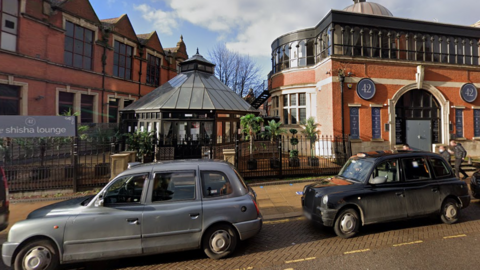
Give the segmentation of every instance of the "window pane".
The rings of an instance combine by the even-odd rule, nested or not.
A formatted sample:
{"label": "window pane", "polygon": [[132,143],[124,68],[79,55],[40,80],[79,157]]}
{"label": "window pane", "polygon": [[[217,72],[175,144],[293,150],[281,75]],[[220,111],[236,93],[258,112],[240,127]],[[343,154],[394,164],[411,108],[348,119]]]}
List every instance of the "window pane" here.
{"label": "window pane", "polygon": [[73,38],[69,37],[65,37],[65,46],[64,46],[66,51],[73,52]]}
{"label": "window pane", "polygon": [[92,43],[93,41],[93,31],[89,30],[90,29],[85,29],[85,42],[88,43]]}
{"label": "window pane", "polygon": [[297,99],[296,94],[291,94],[290,97],[290,106],[296,106],[297,104]]}
{"label": "window pane", "polygon": [[105,205],[117,204],[122,203],[139,203],[141,198],[142,193],[144,184],[148,174],[144,174],[140,175],[134,175],[124,176],[120,178],[115,180],[114,184],[110,186],[107,190],[105,194],[104,201]]}
{"label": "window pane", "polygon": [[64,64],[70,66],[74,65],[73,64],[73,54],[69,52],[64,52]]}
{"label": "window pane", "polygon": [[283,95],[283,102],[284,100],[283,104],[284,106],[288,106],[288,95]]}
{"label": "window pane", "polygon": [[155,174],[154,185],[152,196],[152,202],[163,201],[170,201],[191,200],[195,199],[195,189],[196,191],[195,182],[195,172],[176,172],[174,173],[161,173]]}
{"label": "window pane", "polygon": [[85,44],[84,49],[84,55],[88,57],[91,57],[92,55],[92,46],[88,44]]}
{"label": "window pane", "polygon": [[397,164],[398,164],[397,160],[389,160],[384,162],[383,162],[377,166],[373,172],[372,178],[373,177],[374,178],[379,176],[384,177],[386,178],[386,182],[398,182],[399,180],[399,173]]}
{"label": "window pane", "polygon": [[413,180],[430,179],[430,176],[428,171],[426,162],[424,158],[408,158],[403,160],[405,175],[406,180]]}
{"label": "window pane", "polygon": [[131,79],[131,70],[130,69],[126,69],[125,72],[125,78],[127,79]]}
{"label": "window pane", "polygon": [[79,54],[83,54],[83,42],[80,40],[76,40],[75,38],[74,45],[74,53]]}
{"label": "window pane", "polygon": [[0,48],[3,49],[11,51],[16,51],[16,41],[17,37],[14,35],[9,33],[3,32],[2,31],[0,38],[1,43],[0,44]]}
{"label": "window pane", "polygon": [[447,165],[443,160],[436,158],[431,158],[430,161],[431,165],[432,165],[435,176],[438,178],[451,176],[451,173]]}
{"label": "window pane", "polygon": [[91,68],[91,59],[88,57],[84,56],[83,59],[83,68],[86,69],[90,70]]}
{"label": "window pane", "polygon": [[223,143],[223,123],[221,122],[217,122],[217,143]]}
{"label": "window pane", "polygon": [[118,78],[118,66],[115,65],[113,71],[113,76],[117,76]]}
{"label": "window pane", "polygon": [[84,38],[84,28],[80,26],[76,25],[75,26],[75,39],[83,40]]}
{"label": "window pane", "polygon": [[289,118],[288,113],[288,109],[285,109],[283,110],[284,124],[288,124],[288,120]]}
{"label": "window pane", "polygon": [[71,37],[73,37],[74,33],[74,24],[68,21],[66,23],[66,36]]}
{"label": "window pane", "polygon": [[292,109],[290,110],[291,118],[291,124],[297,124],[297,111],[296,109]]}
{"label": "window pane", "polygon": [[300,122],[306,121],[306,108],[299,108],[299,118]]}
{"label": "window pane", "polygon": [[0,98],[3,97],[14,97],[18,98],[20,93],[20,87],[16,86],[15,86],[0,84]]}
{"label": "window pane", "polygon": [[304,93],[299,93],[299,106],[306,106],[306,94]]}
{"label": "window pane", "polygon": [[218,197],[227,195],[232,194],[233,190],[229,181],[225,174],[221,172],[202,172],[202,178],[201,176],[202,184],[203,196],[207,198]]}
{"label": "window pane", "polygon": [[74,67],[81,68],[83,67],[82,60],[83,56],[82,58],[82,55],[76,54],[74,56]]}
{"label": "window pane", "polygon": [[2,2],[2,10],[5,12],[15,16],[18,16],[18,0],[2,0],[4,1],[0,1],[1,4]]}
{"label": "window pane", "polygon": [[19,115],[19,100],[5,100],[0,98],[0,115]]}
{"label": "window pane", "polygon": [[12,34],[17,34],[17,18],[7,14],[3,14],[2,18],[2,30],[8,32]]}

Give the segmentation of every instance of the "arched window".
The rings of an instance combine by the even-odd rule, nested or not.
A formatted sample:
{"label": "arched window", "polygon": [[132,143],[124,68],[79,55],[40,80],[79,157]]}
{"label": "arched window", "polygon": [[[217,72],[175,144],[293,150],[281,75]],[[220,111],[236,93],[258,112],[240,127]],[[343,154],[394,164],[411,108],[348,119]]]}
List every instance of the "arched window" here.
{"label": "arched window", "polygon": [[298,56],[298,41],[295,41],[290,44],[290,55],[291,67],[293,68],[298,66],[298,60],[297,62]]}
{"label": "arched window", "polygon": [[298,65],[301,67],[306,66],[306,43],[303,39],[299,44],[298,53]]}
{"label": "arched window", "polygon": [[284,49],[284,58],[283,60],[284,68],[287,69],[290,67],[290,46],[291,45],[287,44],[283,47]]}
{"label": "arched window", "polygon": [[281,70],[285,69],[283,63],[284,52],[283,47],[280,47],[279,50],[279,62],[280,70]]}
{"label": "arched window", "polygon": [[307,66],[310,66],[315,64],[314,50],[315,48],[315,41],[316,40],[312,39],[307,42],[306,50],[307,56]]}

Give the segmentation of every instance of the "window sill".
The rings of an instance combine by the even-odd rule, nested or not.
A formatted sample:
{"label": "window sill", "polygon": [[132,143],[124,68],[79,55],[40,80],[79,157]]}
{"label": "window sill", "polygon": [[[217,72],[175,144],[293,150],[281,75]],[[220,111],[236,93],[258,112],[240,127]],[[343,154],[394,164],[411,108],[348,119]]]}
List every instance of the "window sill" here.
{"label": "window sill", "polygon": [[353,143],[361,143],[364,142],[360,139],[351,139],[350,142]]}
{"label": "window sill", "polygon": [[384,142],[385,140],[381,138],[377,139],[371,139],[371,142]]}
{"label": "window sill", "polygon": [[464,137],[459,137],[454,140],[458,141],[464,141],[468,140]]}

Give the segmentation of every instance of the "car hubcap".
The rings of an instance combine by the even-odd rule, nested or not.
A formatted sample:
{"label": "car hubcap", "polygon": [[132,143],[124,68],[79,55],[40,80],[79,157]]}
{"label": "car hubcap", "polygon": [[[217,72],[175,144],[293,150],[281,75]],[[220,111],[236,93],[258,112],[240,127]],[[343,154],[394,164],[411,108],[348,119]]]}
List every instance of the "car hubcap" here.
{"label": "car hubcap", "polygon": [[220,253],[225,251],[229,248],[231,243],[231,239],[230,234],[226,231],[222,230],[218,230],[220,231],[217,231],[213,234],[212,235],[210,239],[210,244],[212,251],[216,253]]}
{"label": "car hubcap", "polygon": [[41,246],[37,246],[29,250],[26,254],[24,258],[23,265],[24,269],[28,270],[32,270],[45,269],[49,266],[52,258],[50,251],[46,248]]}
{"label": "car hubcap", "polygon": [[447,219],[452,219],[456,217],[457,213],[456,207],[452,204],[449,204],[446,208],[445,217],[446,215]]}
{"label": "car hubcap", "polygon": [[342,218],[340,225],[341,225],[341,229],[344,233],[348,233],[352,232],[355,228],[356,224],[356,220],[354,216],[349,213],[346,213]]}

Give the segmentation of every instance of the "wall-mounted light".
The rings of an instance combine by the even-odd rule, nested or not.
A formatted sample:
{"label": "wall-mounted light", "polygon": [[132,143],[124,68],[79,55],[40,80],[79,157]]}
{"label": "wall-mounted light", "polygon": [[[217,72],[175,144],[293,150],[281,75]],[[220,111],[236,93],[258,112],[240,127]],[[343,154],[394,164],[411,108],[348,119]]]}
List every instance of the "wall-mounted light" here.
{"label": "wall-mounted light", "polygon": [[353,85],[354,84],[349,83],[348,85],[347,83],[347,87],[348,89],[352,89]]}
{"label": "wall-mounted light", "polygon": [[331,75],[331,70],[328,70],[326,73],[326,75]]}
{"label": "wall-mounted light", "polygon": [[38,101],[45,98],[45,96],[40,95],[34,98],[37,102]]}

